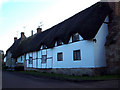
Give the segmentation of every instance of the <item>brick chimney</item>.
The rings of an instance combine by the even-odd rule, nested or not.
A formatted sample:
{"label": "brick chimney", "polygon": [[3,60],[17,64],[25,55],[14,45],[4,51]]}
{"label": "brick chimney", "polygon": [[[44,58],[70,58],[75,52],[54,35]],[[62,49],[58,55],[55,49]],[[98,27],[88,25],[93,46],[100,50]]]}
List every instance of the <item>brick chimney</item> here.
{"label": "brick chimney", "polygon": [[21,39],[22,41],[25,37],[24,32],[21,32]]}
{"label": "brick chimney", "polygon": [[119,16],[120,14],[120,4],[119,0],[101,0],[101,2],[108,2],[108,3],[110,7],[113,11],[111,15],[112,16]]}
{"label": "brick chimney", "polygon": [[120,15],[120,2],[109,2],[109,4],[112,10],[113,10],[113,14],[117,16]]}
{"label": "brick chimney", "polygon": [[37,29],[37,33],[38,33],[42,32],[42,28],[38,27]]}
{"label": "brick chimney", "polygon": [[17,39],[17,37],[14,37],[14,43]]}

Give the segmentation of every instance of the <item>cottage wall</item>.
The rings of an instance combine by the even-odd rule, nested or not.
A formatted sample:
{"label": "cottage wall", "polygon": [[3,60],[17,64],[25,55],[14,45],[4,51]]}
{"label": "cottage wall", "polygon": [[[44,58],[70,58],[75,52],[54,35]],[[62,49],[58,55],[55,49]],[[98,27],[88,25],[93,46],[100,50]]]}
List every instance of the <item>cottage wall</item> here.
{"label": "cottage wall", "polygon": [[6,66],[11,67],[12,62],[11,59],[11,54],[12,53],[8,52],[6,58]]}
{"label": "cottage wall", "polygon": [[[68,44],[65,44],[54,48],[53,51],[53,68],[84,68],[82,67],[87,68],[94,67],[94,59],[93,46],[93,42],[85,40],[84,41],[80,41]],[[75,61],[73,59],[73,51],[76,50],[80,50],[81,52],[81,60]],[[57,61],[57,53],[58,53],[61,52],[63,53],[63,61]]]}
{"label": "cottage wall", "polygon": [[19,57],[18,56],[17,63],[24,63],[24,56],[23,55]]}
{"label": "cottage wall", "polygon": [[[83,40],[81,36],[79,36],[80,40],[81,41],[73,42],[72,44],[72,36],[70,39],[69,44],[64,44],[60,46],[55,46],[54,48],[48,49],[40,49],[40,51],[27,53],[26,56],[26,65],[27,69],[31,69],[35,70],[40,69],[52,69],[48,71],[47,70],[44,72],[53,72],[58,73],[80,75],[84,74],[91,75],[95,75],[96,72],[94,68],[100,67],[104,67],[106,66],[105,53],[105,48],[104,46],[108,32],[107,24],[103,23],[100,29],[95,37],[96,39],[96,43],[91,40]],[[81,60],[74,61],[73,58],[73,51],[76,50],[80,50],[81,52]],[[63,54],[63,61],[58,61],[57,58],[57,53],[59,53],[62,52]],[[42,55],[47,55],[47,61],[46,63],[42,63]],[[24,56],[21,56],[16,60],[19,62],[24,63],[23,61],[25,60]],[[31,65],[29,62],[29,57],[31,57],[33,58],[33,62]],[[105,22],[108,22],[108,16],[105,20]],[[21,62],[21,57],[22,57],[22,61]]]}
{"label": "cottage wall", "polygon": [[[96,42],[94,44],[94,51],[95,63],[95,67],[106,67],[106,61],[105,50],[105,46],[104,46],[106,41],[106,37],[108,34],[108,24],[104,23],[103,23],[98,31],[97,35],[95,36]],[[107,16],[104,22],[109,22],[109,21]]]}

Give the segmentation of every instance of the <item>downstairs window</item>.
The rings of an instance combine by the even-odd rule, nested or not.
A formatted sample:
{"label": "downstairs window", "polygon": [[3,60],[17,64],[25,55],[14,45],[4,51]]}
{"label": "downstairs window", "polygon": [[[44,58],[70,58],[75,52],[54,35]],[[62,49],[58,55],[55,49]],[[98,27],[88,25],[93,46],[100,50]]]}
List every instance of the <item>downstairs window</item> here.
{"label": "downstairs window", "polygon": [[73,59],[74,61],[79,60],[81,60],[81,54],[80,50],[74,50],[73,53]]}
{"label": "downstairs window", "polygon": [[33,60],[32,57],[29,57],[29,64],[33,64]]}
{"label": "downstairs window", "polygon": [[61,52],[59,53],[57,53],[57,61],[63,61],[63,53]]}

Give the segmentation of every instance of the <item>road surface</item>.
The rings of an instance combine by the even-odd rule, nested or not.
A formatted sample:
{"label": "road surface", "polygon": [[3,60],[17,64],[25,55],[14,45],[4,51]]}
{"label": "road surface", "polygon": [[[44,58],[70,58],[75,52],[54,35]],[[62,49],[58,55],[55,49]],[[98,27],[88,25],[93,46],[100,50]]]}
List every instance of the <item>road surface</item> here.
{"label": "road surface", "polygon": [[55,80],[47,78],[38,78],[33,76],[22,74],[16,74],[12,72],[3,72],[2,75],[2,88],[118,88],[118,80],[114,80],[102,81],[95,81],[89,82],[91,81],[85,82],[71,82],[59,80]]}

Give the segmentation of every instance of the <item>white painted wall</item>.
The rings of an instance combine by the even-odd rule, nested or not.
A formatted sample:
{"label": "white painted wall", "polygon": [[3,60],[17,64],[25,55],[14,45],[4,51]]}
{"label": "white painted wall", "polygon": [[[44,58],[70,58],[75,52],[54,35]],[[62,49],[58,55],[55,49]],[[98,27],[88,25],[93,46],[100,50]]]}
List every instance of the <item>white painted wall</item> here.
{"label": "white painted wall", "polygon": [[17,58],[17,63],[21,63],[21,56]]}
{"label": "white painted wall", "polygon": [[[53,52],[53,68],[89,68],[94,67],[94,53],[93,46],[93,42],[85,40],[84,41],[80,41],[68,44],[66,44],[56,47],[54,47]],[[81,60],[77,61],[74,61],[73,58],[73,50],[78,50],[80,49],[81,51]],[[57,53],[58,53],[61,52],[63,53],[63,61],[57,61]]]}
{"label": "white painted wall", "polygon": [[[46,49],[39,51],[38,52],[38,67],[36,65],[36,60],[33,60],[33,65],[32,65],[27,62],[28,66],[27,64],[27,67],[39,68],[93,68],[94,66],[94,55],[93,42],[85,40],[84,41],[80,41],[68,44],[66,44],[59,46],[55,47],[52,49]],[[81,51],[81,60],[77,61],[74,61],[73,58],[73,50],[78,50],[80,49]],[[41,53],[42,51],[42,55],[47,55],[47,63],[43,64],[45,63],[41,64]],[[58,52],[63,52],[63,61],[57,61],[57,53],[60,53]],[[36,55],[35,51],[34,53],[33,51],[33,59],[35,59]],[[27,53],[26,58],[27,59],[28,59],[28,55]],[[30,55],[32,55],[32,53],[29,54]]]}
{"label": "white painted wall", "polygon": [[4,62],[6,62],[6,55],[4,58]]}
{"label": "white painted wall", "polygon": [[[96,36],[95,37],[97,41],[98,42],[94,43],[94,49],[95,63],[95,67],[105,67],[106,66],[106,62],[105,51],[105,46],[104,46],[106,41],[106,37],[108,34],[108,25],[104,23],[103,23],[98,32]],[[105,22],[106,22],[110,21],[108,19],[108,17],[106,17]]]}
{"label": "white painted wall", "polygon": [[[66,44],[59,46],[55,47],[52,49],[46,49],[38,51],[38,62],[36,65],[36,60],[33,60],[33,65],[31,64],[29,64],[28,60],[27,63],[28,64],[27,67],[40,68],[93,68],[94,66],[94,49],[93,45],[94,46],[92,41],[84,40],[85,41],[80,41],[72,43]],[[81,50],[81,60],[77,61],[74,61],[73,58],[73,51],[76,50]],[[47,63],[45,64],[41,64],[41,54],[44,55],[48,54],[47,55]],[[57,61],[57,53],[60,53],[58,52],[63,52],[63,61]],[[28,55],[32,56],[32,53],[29,53],[29,55],[27,53],[26,58],[26,59],[30,58],[27,56],[30,56]],[[33,59],[35,59],[36,55],[35,51],[34,53],[33,51]]]}
{"label": "white painted wall", "polygon": [[47,62],[47,68],[52,68],[53,66],[53,49],[47,49],[47,59],[48,57]]}
{"label": "white painted wall", "polygon": [[29,53],[26,54],[26,59],[27,67],[29,67]]}

